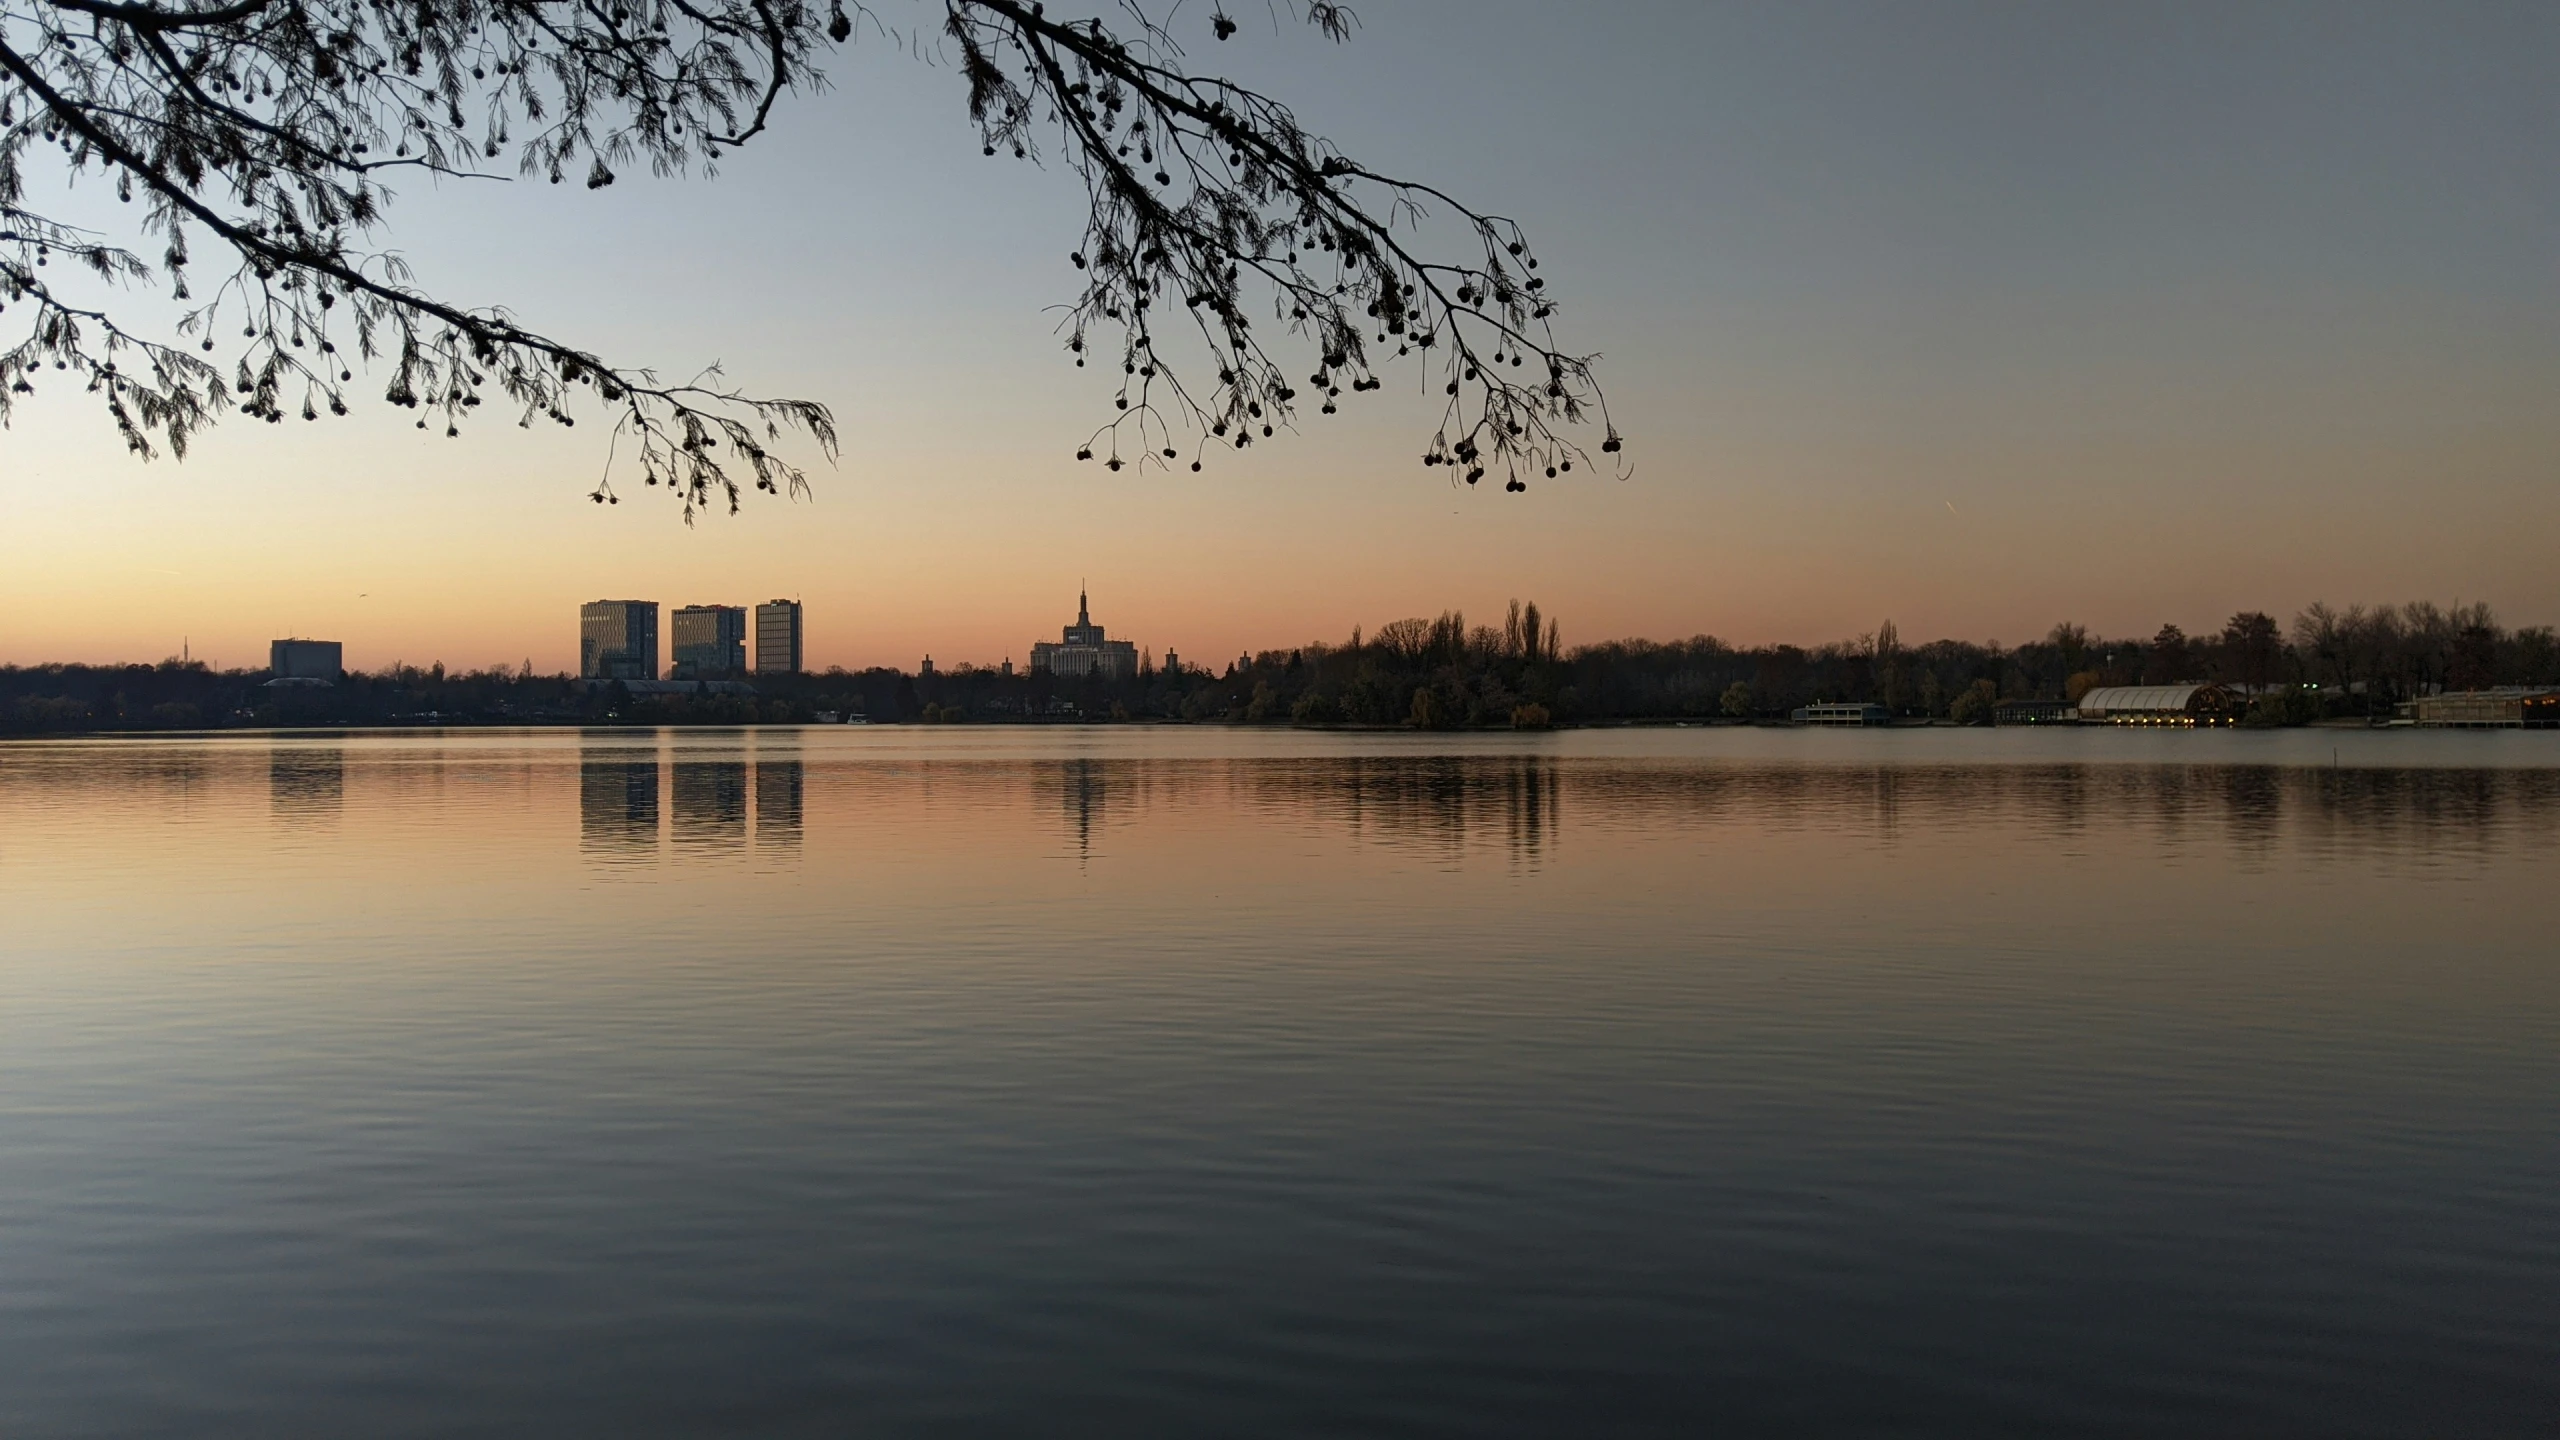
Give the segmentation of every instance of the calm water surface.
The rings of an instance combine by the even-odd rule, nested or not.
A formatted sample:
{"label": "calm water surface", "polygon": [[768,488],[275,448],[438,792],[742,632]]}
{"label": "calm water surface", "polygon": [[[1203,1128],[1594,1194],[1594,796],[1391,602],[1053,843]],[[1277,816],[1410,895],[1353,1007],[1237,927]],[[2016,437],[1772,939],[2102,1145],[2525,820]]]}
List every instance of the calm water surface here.
{"label": "calm water surface", "polygon": [[2560,1385],[2560,735],[1662,731],[1441,739],[1125,728],[294,735],[0,745],[0,1432],[9,1436],[548,1435],[2550,1434]]}

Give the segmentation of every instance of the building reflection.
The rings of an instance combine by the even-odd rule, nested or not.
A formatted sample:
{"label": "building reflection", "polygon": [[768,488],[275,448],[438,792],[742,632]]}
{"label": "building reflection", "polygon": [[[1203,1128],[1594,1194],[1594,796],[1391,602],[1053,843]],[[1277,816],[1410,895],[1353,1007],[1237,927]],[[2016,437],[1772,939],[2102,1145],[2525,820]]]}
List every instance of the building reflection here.
{"label": "building reflection", "polygon": [[332,822],[340,816],[344,801],[344,751],[341,745],[278,744],[268,756],[270,813],[273,818],[290,824],[305,825]]}
{"label": "building reflection", "polygon": [[1114,800],[1127,798],[1125,793],[1115,796],[1108,762],[1081,757],[1061,762],[1053,774],[1058,800],[1079,860],[1091,859],[1094,837]]}
{"label": "building reflection", "polygon": [[660,814],[660,770],[654,751],[636,752],[622,745],[589,744],[582,760],[580,780],[582,844],[591,852],[609,855],[637,856],[654,852],[658,843]]}
{"label": "building reflection", "polygon": [[758,847],[796,848],[802,841],[805,782],[805,764],[797,759],[772,759],[759,756],[755,765],[755,839]]}
{"label": "building reflection", "polygon": [[741,760],[679,761],[673,767],[673,839],[678,846],[699,849],[743,848],[747,831],[748,766]]}

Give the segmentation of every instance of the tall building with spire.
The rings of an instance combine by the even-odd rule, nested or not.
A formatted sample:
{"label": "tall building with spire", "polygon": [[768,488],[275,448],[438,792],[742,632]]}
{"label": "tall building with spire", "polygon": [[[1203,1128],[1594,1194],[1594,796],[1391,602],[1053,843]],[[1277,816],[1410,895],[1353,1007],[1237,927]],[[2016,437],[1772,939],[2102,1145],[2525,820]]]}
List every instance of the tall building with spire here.
{"label": "tall building with spire", "polygon": [[1029,667],[1033,673],[1045,673],[1066,678],[1096,677],[1113,680],[1134,679],[1139,665],[1135,642],[1108,639],[1104,628],[1090,619],[1088,596],[1080,589],[1078,620],[1062,628],[1062,642],[1034,642]]}

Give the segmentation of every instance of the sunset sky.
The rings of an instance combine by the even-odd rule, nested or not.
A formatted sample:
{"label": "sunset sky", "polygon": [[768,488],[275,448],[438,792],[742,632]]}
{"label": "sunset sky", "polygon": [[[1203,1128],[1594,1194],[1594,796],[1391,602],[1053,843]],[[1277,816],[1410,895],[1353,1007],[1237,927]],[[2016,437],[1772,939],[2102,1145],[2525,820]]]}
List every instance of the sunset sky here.
{"label": "sunset sky", "polygon": [[669,375],[719,360],[739,387],[829,402],[849,442],[805,502],[759,500],[691,527],[635,478],[618,508],[585,500],[606,461],[603,424],[525,432],[496,414],[448,441],[371,398],[337,423],[226,421],[184,462],[134,463],[86,395],[40,395],[0,437],[0,662],[154,660],[188,645],[215,664],[260,665],[271,636],[341,638],[349,663],[574,666],[579,601],[806,602],[811,666],[1020,661],[1072,615],[1079,582],[1112,632],[1204,662],[1455,606],[1488,621],[1514,596],[1559,615],[1568,644],[1621,635],[1823,642],[1896,622],[1905,638],[2027,639],[2068,618],[2109,633],[2215,628],[2234,610],[2357,600],[2487,600],[2510,624],[2560,621],[2560,5],[1589,5],[1371,0],[1342,48],[1238,5],[1245,32],[1220,46],[1191,6],[1192,63],[1265,87],[1366,164],[1435,182],[1529,227],[1561,297],[1564,343],[1596,351],[1633,477],[1576,474],[1511,496],[1417,463],[1439,410],[1417,368],[1281,441],[1180,473],[1106,473],[1071,456],[1111,406],[1105,378],[1070,366],[1047,309],[1072,295],[1081,198],[1067,176],[979,156],[958,77],[869,36],[831,59],[832,92],[788,101],[774,131],[707,181],[626,176],[614,187],[407,183],[386,236],[429,288]]}

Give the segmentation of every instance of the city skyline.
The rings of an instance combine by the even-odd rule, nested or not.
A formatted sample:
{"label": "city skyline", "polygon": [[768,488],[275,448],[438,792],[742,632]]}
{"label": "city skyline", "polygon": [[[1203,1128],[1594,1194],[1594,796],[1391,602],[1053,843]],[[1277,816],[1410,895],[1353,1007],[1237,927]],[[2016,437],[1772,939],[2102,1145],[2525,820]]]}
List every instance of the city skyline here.
{"label": "city skyline", "polygon": [[[931,668],[945,672],[971,668],[994,671],[1008,665],[1027,674],[1037,668],[1035,652],[1060,642],[1005,643],[985,652],[956,653],[951,646],[928,641],[903,655],[884,654],[852,663],[808,655],[801,647],[806,605],[786,599],[741,606],[707,603],[672,606],[653,600],[580,601],[582,628],[596,607],[635,605],[651,609],[650,645],[658,645],[658,612],[663,611],[666,641],[649,676],[633,673],[622,678],[686,678],[674,621],[686,612],[729,611],[750,619],[749,635],[756,635],[768,610],[788,609],[788,652],[800,662],[779,667],[794,674],[881,669],[914,672],[919,656],[943,655]],[[440,664],[453,671],[532,667],[536,673],[612,678],[589,670],[589,657],[572,648],[560,663],[550,663],[539,645],[514,660],[501,656],[462,658],[435,650],[389,653],[396,648],[358,634],[317,636],[304,632],[284,639],[280,632],[246,647],[255,652],[243,658],[209,648],[200,635],[180,639],[192,661],[215,670],[254,670],[270,663],[277,644],[323,644],[344,655],[343,669],[366,673],[400,664],[422,668]],[[1313,644],[1336,645],[1355,630],[1366,635],[1395,620],[1425,620],[1452,609],[1476,624],[1499,619],[1502,605],[1418,605],[1408,614],[1383,614],[1354,620],[1334,633],[1289,634],[1222,647],[1100,638],[1105,628],[1092,622],[1080,593],[1078,619],[1061,633],[1071,648],[1082,631],[1099,644],[1130,647],[1130,674],[1144,661],[1160,666],[1177,653],[1249,657]],[[1582,644],[1639,641],[1678,643],[1706,637],[1743,650],[1787,645],[1806,650],[1872,641],[1880,625],[1841,634],[1752,637],[1709,629],[1654,635],[1600,633],[1576,628],[1562,642],[1567,651]],[[2118,627],[2083,625],[2092,635],[2139,644],[2167,625],[2199,639],[2213,635],[2227,622],[2247,614],[2270,614],[2281,629],[2318,601],[2294,608],[2245,602],[2222,614]],[[2081,617],[2065,614],[2042,626],[2021,627],[2010,636],[1975,637],[1925,631],[1888,615],[1906,645],[1940,640],[2007,647],[2045,642],[2055,626],[2081,624]],[[2402,601],[2460,612],[2473,603],[2486,604],[2496,621],[2513,630],[2560,627],[2560,616],[2523,614],[2457,596],[2448,607],[2438,597],[2409,596]],[[46,654],[30,658],[0,657],[0,664],[149,664],[181,658],[174,648],[165,656],[126,655],[100,658]],[[2331,609],[2386,610],[2402,602],[2345,593]],[[771,672],[759,643],[734,679]],[[1571,618],[1549,613],[1560,627]]]}
{"label": "city skyline", "polygon": [[[659,648],[661,601],[642,599],[607,599],[582,602],[579,608],[579,657],[575,672],[583,680],[627,680],[740,679],[749,674],[797,674],[804,671],[802,606],[794,600],[778,599],[755,604],[751,631],[748,607],[699,602],[672,608],[667,631],[672,650],[662,667]],[[754,642],[751,663],[748,642],[751,634]]]}

